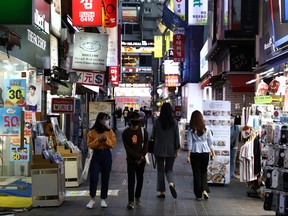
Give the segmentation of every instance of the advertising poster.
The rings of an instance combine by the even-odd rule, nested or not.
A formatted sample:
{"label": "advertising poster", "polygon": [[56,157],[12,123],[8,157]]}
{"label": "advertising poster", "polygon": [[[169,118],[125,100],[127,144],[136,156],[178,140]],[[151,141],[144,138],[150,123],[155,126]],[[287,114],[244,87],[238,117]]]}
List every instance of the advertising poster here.
{"label": "advertising poster", "polygon": [[[97,116],[99,112],[103,112],[107,113],[110,117],[112,119],[113,102],[89,102],[89,128],[91,128],[95,122]],[[113,122],[114,121],[111,121],[111,125]]]}
{"label": "advertising poster", "polygon": [[0,136],[19,135],[21,131],[21,120],[22,108],[18,107],[10,107],[8,108],[1,108],[0,111]]}
{"label": "advertising poster", "polygon": [[42,81],[40,77],[38,76],[36,82],[27,84],[26,102],[25,111],[40,112],[41,112],[41,105],[42,87]]}
{"label": "advertising poster", "polygon": [[213,135],[213,143],[215,154],[215,160],[209,161],[208,168],[208,173],[207,177],[208,183],[219,184],[226,184],[230,183],[230,125],[231,107],[231,103],[228,101],[204,101],[203,104],[203,116],[206,126],[212,131]]}
{"label": "advertising poster", "polygon": [[26,102],[25,98],[26,92],[26,80],[24,79],[8,79],[4,81],[4,107],[25,107]]}
{"label": "advertising poster", "polygon": [[10,161],[13,162],[20,162],[29,161],[30,146],[30,142],[29,137],[24,137],[24,144],[22,149],[20,146],[20,137],[14,137],[10,138]]}

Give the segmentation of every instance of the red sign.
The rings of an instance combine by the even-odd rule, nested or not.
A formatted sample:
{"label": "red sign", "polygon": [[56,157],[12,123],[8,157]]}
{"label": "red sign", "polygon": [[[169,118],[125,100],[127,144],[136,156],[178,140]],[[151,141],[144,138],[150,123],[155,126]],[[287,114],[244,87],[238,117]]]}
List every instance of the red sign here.
{"label": "red sign", "polygon": [[184,54],[185,36],[185,32],[184,28],[174,28],[173,31],[173,61],[176,62],[184,62]]}
{"label": "red sign", "polygon": [[179,75],[177,74],[172,74],[170,75],[165,75],[165,87],[175,87],[179,86]]}
{"label": "red sign", "polygon": [[117,24],[117,0],[102,0],[103,3],[104,27],[111,28],[115,27]]}
{"label": "red sign", "polygon": [[119,102],[124,103],[137,103],[137,98],[135,97],[117,97],[116,99],[116,103],[121,103]]}
{"label": "red sign", "polygon": [[119,71],[117,66],[112,66],[114,67],[109,67],[109,82],[113,83],[115,87],[119,86]]}
{"label": "red sign", "polygon": [[51,100],[52,105],[51,109],[52,113],[62,113],[71,114],[75,113],[75,99],[73,98],[52,98],[52,102]]}
{"label": "red sign", "polygon": [[102,26],[102,1],[100,0],[72,0],[72,13],[73,25],[76,26]]}

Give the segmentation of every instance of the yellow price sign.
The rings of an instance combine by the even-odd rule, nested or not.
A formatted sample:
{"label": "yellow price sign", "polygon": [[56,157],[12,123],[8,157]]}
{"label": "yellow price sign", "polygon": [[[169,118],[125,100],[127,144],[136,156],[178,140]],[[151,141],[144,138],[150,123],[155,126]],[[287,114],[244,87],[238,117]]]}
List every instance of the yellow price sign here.
{"label": "yellow price sign", "polygon": [[7,94],[7,98],[14,104],[23,105],[25,103],[24,98],[24,93],[25,95],[24,89],[19,86],[10,86],[10,87],[6,93]]}
{"label": "yellow price sign", "polygon": [[11,156],[12,160],[20,160],[20,154],[17,154],[16,153],[12,154],[12,158]]}

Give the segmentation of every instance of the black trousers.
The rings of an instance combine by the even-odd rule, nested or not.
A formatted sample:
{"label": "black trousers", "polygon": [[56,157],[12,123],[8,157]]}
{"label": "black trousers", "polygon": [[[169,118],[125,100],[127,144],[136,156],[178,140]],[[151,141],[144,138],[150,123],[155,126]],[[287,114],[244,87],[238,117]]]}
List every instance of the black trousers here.
{"label": "black trousers", "polygon": [[194,193],[197,199],[198,198],[202,198],[202,194],[204,190],[208,192],[207,175],[207,168],[209,160],[209,153],[191,153],[190,156],[190,160],[193,173],[194,185]]}
{"label": "black trousers", "polygon": [[[135,198],[140,198],[141,196],[142,189],[143,185],[143,181],[144,177],[143,176],[146,162],[144,160],[143,162],[138,165],[138,164],[132,162],[127,163],[128,182],[128,202],[134,202],[134,191],[135,193]],[[136,191],[135,188],[135,176],[137,181],[136,186]]]}

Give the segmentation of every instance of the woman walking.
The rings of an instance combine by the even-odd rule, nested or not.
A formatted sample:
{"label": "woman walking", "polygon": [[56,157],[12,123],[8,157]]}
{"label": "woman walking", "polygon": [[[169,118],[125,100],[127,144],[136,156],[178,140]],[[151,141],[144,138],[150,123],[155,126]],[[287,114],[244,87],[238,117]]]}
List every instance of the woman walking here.
{"label": "woman walking", "polygon": [[187,134],[187,139],[188,149],[187,162],[190,162],[193,171],[194,185],[194,192],[195,196],[198,201],[202,199],[202,193],[206,200],[209,199],[208,191],[207,176],[207,168],[209,160],[209,155],[211,152],[211,160],[214,160],[215,155],[213,145],[212,134],[210,129],[206,128],[203,118],[203,116],[200,111],[197,110],[192,113],[189,126],[190,126],[190,130]]}
{"label": "woman walking", "polygon": [[101,112],[97,116],[95,123],[90,130],[87,135],[87,141],[88,145],[93,151],[93,155],[90,166],[90,195],[91,199],[86,207],[91,209],[95,203],[96,192],[97,190],[97,186],[99,178],[99,174],[101,171],[101,192],[100,196],[101,200],[101,207],[106,209],[107,205],[105,199],[107,198],[111,167],[112,167],[112,158],[111,149],[115,148],[116,142],[116,137],[114,131],[110,127],[110,119],[108,114]]}
{"label": "woman walking", "polygon": [[155,120],[153,127],[152,132],[150,139],[154,139],[154,149],[153,153],[155,156],[157,164],[157,191],[160,193],[156,196],[159,198],[165,198],[165,175],[172,195],[176,200],[177,196],[177,193],[175,188],[173,171],[174,161],[177,156],[177,152],[180,147],[179,132],[178,123],[173,115],[173,111],[172,106],[168,103],[164,103],[161,108],[159,118]]}

